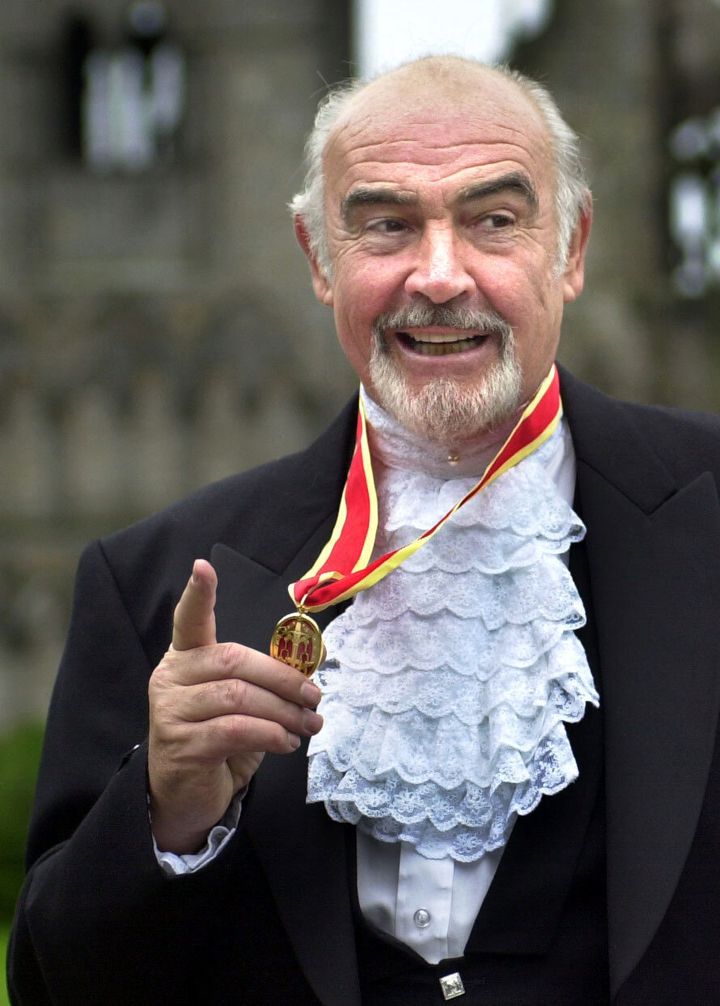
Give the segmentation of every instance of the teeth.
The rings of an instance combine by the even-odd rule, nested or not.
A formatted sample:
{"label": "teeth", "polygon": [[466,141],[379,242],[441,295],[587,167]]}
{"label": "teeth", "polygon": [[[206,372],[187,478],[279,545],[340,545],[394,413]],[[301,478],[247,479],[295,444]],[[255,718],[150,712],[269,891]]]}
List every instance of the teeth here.
{"label": "teeth", "polygon": [[431,355],[436,356],[460,353],[476,347],[476,342],[473,338],[449,343],[432,343],[416,342],[413,346],[413,350],[421,355]]}
{"label": "teeth", "polygon": [[450,344],[455,342],[468,341],[468,339],[474,339],[480,336],[476,334],[470,336],[466,335],[459,335],[447,333],[424,333],[421,335],[416,335],[409,333],[401,333],[406,335],[415,342],[426,343],[441,343]]}
{"label": "teeth", "polygon": [[476,335],[462,337],[431,333],[425,333],[419,338],[408,333],[402,333],[406,338],[413,351],[421,355],[431,355],[436,356],[460,353],[475,348],[482,336]]}
{"label": "teeth", "polygon": [[439,332],[423,332],[422,335],[410,335],[410,338],[415,340],[415,342],[461,342],[466,339],[474,339],[476,336],[460,335],[450,335]]}

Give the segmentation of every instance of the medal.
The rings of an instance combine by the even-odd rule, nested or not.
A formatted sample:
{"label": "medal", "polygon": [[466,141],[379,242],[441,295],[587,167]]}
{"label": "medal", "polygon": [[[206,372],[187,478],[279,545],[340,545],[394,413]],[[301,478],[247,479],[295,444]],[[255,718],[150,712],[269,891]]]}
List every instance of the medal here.
{"label": "medal", "polygon": [[300,671],[309,678],[325,657],[325,650],[320,629],[315,620],[303,612],[299,611],[285,616],[278,621],[272,634],[269,651],[271,656]]}

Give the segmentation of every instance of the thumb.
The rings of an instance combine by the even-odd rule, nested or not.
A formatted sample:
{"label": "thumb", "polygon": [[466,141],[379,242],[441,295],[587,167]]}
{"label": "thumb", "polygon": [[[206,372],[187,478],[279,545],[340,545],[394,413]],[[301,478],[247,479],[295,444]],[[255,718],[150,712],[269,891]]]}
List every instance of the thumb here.
{"label": "thumb", "polygon": [[172,646],[174,650],[186,650],[214,644],[216,640],[216,632],[214,611],[217,583],[217,576],[211,564],[205,560],[198,559],[194,562],[192,574],[175,609],[173,623]]}

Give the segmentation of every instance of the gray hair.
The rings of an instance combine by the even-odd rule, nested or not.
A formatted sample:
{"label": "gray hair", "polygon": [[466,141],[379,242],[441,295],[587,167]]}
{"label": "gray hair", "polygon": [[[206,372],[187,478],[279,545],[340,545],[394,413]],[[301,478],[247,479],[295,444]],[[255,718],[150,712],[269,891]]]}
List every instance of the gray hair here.
{"label": "gray hair", "polygon": [[[578,136],[564,120],[554,99],[548,90],[536,81],[505,65],[497,65],[489,68],[515,83],[536,107],[548,131],[553,152],[555,168],[555,212],[558,230],[557,263],[560,273],[566,263],[572,236],[581,214],[590,208],[591,197],[580,153]],[[334,127],[355,96],[376,79],[347,81],[331,89],[321,102],[305,146],[306,172],[303,189],[291,200],[290,209],[304,220],[311,249],[324,273],[330,277],[332,270],[325,223],[323,157],[327,142]],[[429,56],[404,65],[432,60],[454,61],[471,66],[488,66],[477,61],[457,56]]]}

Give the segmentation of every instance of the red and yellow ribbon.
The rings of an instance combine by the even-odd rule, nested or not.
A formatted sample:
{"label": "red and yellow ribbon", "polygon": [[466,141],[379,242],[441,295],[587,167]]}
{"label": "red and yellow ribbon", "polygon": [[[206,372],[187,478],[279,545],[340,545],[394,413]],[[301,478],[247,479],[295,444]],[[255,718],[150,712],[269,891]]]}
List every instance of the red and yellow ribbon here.
{"label": "red and yellow ribbon", "polygon": [[377,530],[377,503],[367,433],[366,417],[361,399],[358,416],[356,444],[333,532],[311,569],[299,580],[289,586],[290,595],[300,611],[318,612],[329,606],[346,600],[377,583],[427,543],[450,517],[497,478],[540,447],[554,432],[563,414],[557,370],[554,366],[522,414],[518,422],[475,486],[453,507],[430,528],[412,542],[370,561]]}

